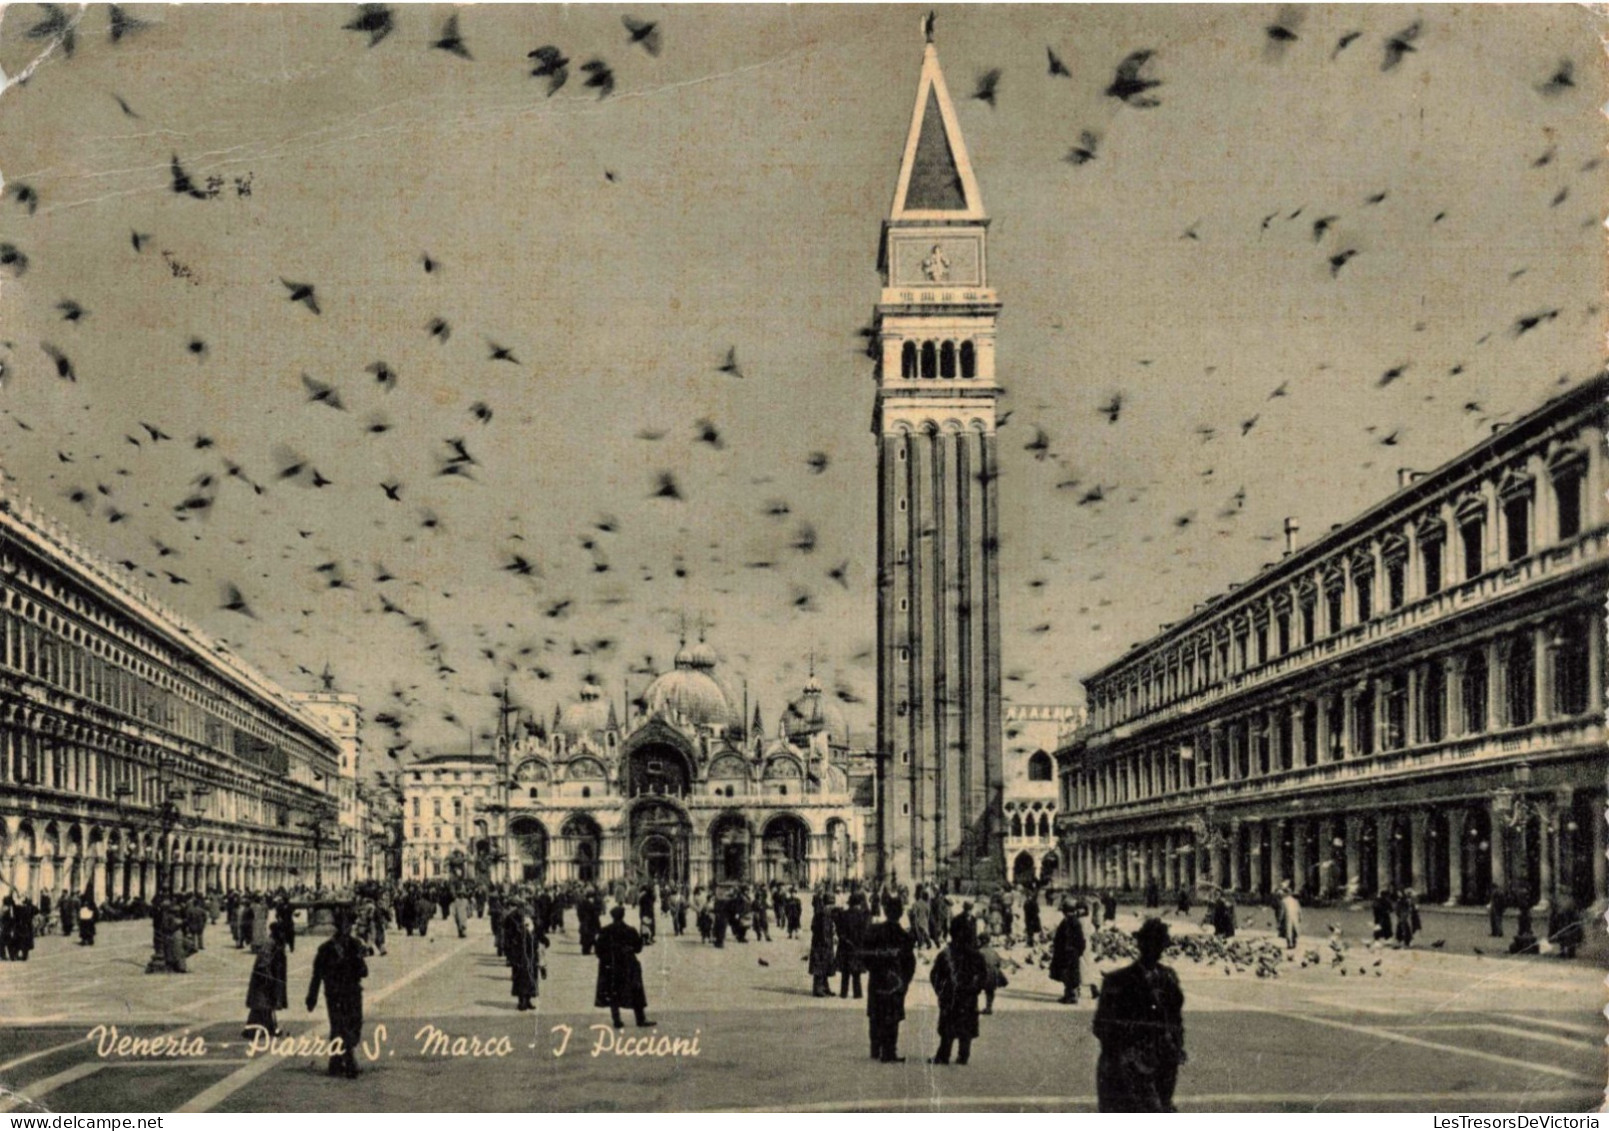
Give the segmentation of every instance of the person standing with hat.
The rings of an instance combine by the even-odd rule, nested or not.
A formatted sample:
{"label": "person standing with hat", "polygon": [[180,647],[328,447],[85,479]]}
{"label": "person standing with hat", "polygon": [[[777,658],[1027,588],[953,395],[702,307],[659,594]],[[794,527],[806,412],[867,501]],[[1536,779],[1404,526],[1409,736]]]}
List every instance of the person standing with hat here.
{"label": "person standing with hat", "polygon": [[638,957],[644,946],[643,936],[625,923],[625,908],[617,904],[610,909],[611,923],[599,931],[595,943],[598,966],[595,994],[595,1008],[609,1008],[614,1029],[624,1028],[620,1012],[623,1007],[632,1009],[638,1028],[653,1027],[657,1022],[647,1019],[645,1013],[647,1004],[641,966]]}
{"label": "person standing with hat", "polygon": [[1066,1004],[1077,1004],[1080,998],[1081,984],[1081,959],[1086,949],[1086,940],[1083,928],[1083,919],[1087,913],[1087,906],[1081,901],[1064,903],[1062,920],[1053,936],[1049,969],[1050,978],[1063,984],[1064,990],[1059,1002]]}
{"label": "person standing with hat", "polygon": [[1168,926],[1159,919],[1147,919],[1134,934],[1141,955],[1136,962],[1104,976],[1092,1031],[1101,1044],[1096,1077],[1098,1106],[1100,1112],[1175,1112],[1173,1098],[1179,1067],[1186,1059],[1182,1018],[1183,994],[1175,971],[1159,961],[1170,943]]}
{"label": "person standing with hat", "polygon": [[363,1018],[363,980],[369,972],[363,957],[363,946],[352,936],[352,915],[343,907],[336,914],[334,936],[322,944],[316,952],[306,1002],[309,1013],[316,1008],[321,985],[324,992],[329,1021],[332,1052],[328,1062],[328,1075],[354,1079],[358,1074],[355,1053],[360,1044]]}
{"label": "person standing with hat", "polygon": [[[883,903],[884,919],[868,927],[857,950],[868,974],[867,1010],[871,1057],[885,1063],[903,1062],[897,1051],[899,1028],[905,1016],[904,1005],[908,988],[915,974],[916,960],[913,938],[900,924],[904,905],[895,897],[889,897]],[[855,897],[864,901],[864,897],[857,892]]]}

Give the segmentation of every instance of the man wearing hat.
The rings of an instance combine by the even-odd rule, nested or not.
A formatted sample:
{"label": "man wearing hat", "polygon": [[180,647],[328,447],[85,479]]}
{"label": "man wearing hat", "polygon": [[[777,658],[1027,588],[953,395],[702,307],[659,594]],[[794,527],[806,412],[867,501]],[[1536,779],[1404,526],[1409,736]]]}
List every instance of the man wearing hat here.
{"label": "man wearing hat", "polygon": [[623,1027],[621,1008],[632,1009],[638,1027],[653,1027],[658,1023],[645,1017],[647,1003],[641,966],[638,957],[644,946],[643,936],[625,923],[625,908],[617,904],[610,909],[611,923],[599,931],[594,946],[599,963],[595,991],[595,1008],[609,1008],[613,1027],[618,1029]]}
{"label": "man wearing hat", "polygon": [[369,974],[363,955],[364,947],[352,935],[353,918],[349,910],[342,908],[336,912],[334,936],[322,944],[316,953],[306,1003],[309,1013],[315,1009],[322,983],[329,1018],[332,1053],[327,1064],[330,1076],[343,1075],[350,1080],[358,1075],[355,1053],[361,1041],[363,1014],[362,980]]}
{"label": "man wearing hat", "polygon": [[1182,1019],[1183,994],[1174,970],[1159,961],[1170,942],[1168,926],[1159,919],[1147,919],[1134,934],[1140,953],[1139,960],[1104,977],[1092,1031],[1102,1045],[1097,1067],[1098,1111],[1105,1112],[1174,1112],[1173,1097],[1179,1065],[1186,1060]]}
{"label": "man wearing hat", "polygon": [[1081,990],[1081,959],[1086,949],[1083,919],[1088,913],[1087,905],[1080,901],[1069,901],[1063,902],[1063,917],[1053,937],[1050,956],[1049,975],[1052,980],[1061,982],[1064,988],[1060,1002],[1066,1004],[1078,1004]]}
{"label": "man wearing hat", "polygon": [[904,1002],[916,968],[914,942],[911,936],[900,924],[903,906],[899,898],[890,896],[883,903],[884,918],[866,930],[860,951],[868,975],[867,1010],[871,1057],[885,1063],[903,1062],[897,1051],[899,1028],[905,1017]]}

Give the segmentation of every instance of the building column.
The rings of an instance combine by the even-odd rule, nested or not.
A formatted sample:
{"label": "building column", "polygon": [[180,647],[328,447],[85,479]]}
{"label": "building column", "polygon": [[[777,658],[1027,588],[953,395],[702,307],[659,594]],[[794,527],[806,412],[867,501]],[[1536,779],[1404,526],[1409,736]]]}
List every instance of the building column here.
{"label": "building column", "polygon": [[1465,733],[1464,716],[1463,683],[1467,658],[1463,653],[1443,657],[1445,687],[1443,733],[1446,738],[1455,738]]}
{"label": "building column", "polygon": [[1422,701],[1421,685],[1424,671],[1420,665],[1413,665],[1407,671],[1406,704],[1403,734],[1399,736],[1399,745],[1406,747],[1415,745],[1422,741],[1425,729],[1420,713]]}
{"label": "building column", "polygon": [[1606,823],[1604,815],[1604,804],[1601,800],[1595,799],[1589,807],[1591,832],[1591,862],[1593,881],[1593,902],[1603,899],[1609,892],[1609,847],[1606,843]]}
{"label": "building column", "polygon": [[1461,901],[1463,888],[1463,875],[1462,871],[1465,827],[1467,815],[1465,809],[1460,806],[1449,810],[1447,814],[1449,878],[1449,893],[1445,906],[1455,906]]}
{"label": "building column", "polygon": [[1346,872],[1345,899],[1355,900],[1363,889],[1360,880],[1360,852],[1363,817],[1349,814],[1344,819],[1344,848]]}
{"label": "building column", "polygon": [[1410,876],[1410,883],[1416,895],[1423,896],[1427,890],[1427,875],[1426,858],[1428,851],[1428,832],[1429,812],[1424,810],[1415,810],[1410,814],[1409,827],[1410,842],[1409,846]]}
{"label": "building column", "polygon": [[[1554,710],[1553,677],[1554,672],[1552,634],[1546,624],[1538,624],[1533,630],[1533,651],[1535,672],[1533,682],[1534,703],[1533,722],[1543,722],[1552,717]],[[1541,481],[1538,481],[1537,496],[1542,496]]]}
{"label": "building column", "polygon": [[1355,755],[1357,750],[1356,738],[1355,709],[1357,693],[1355,685],[1349,685],[1342,693],[1343,708],[1342,715],[1342,740],[1340,758],[1344,759]]}
{"label": "building column", "polygon": [[1321,817],[1317,823],[1316,838],[1317,859],[1316,880],[1316,889],[1320,895],[1327,898],[1333,896],[1336,889],[1336,868],[1334,863],[1336,846],[1334,842],[1337,836],[1337,821],[1331,817]]}
{"label": "building column", "polygon": [[1306,704],[1300,700],[1290,705],[1290,723],[1291,747],[1289,763],[1293,769],[1307,764],[1308,755],[1305,741],[1304,718]]}
{"label": "building column", "polygon": [[1316,722],[1315,735],[1318,747],[1314,758],[1315,764],[1330,761],[1332,740],[1329,719],[1332,696],[1326,693],[1318,696],[1316,700]]}
{"label": "building column", "polygon": [[1308,819],[1302,818],[1293,823],[1292,830],[1292,839],[1293,889],[1299,894],[1308,889],[1309,881],[1308,841],[1311,823]]}
{"label": "building column", "polygon": [[1508,886],[1506,851],[1507,830],[1505,824],[1506,814],[1499,810],[1495,801],[1488,802],[1489,808],[1491,879],[1494,891],[1505,891]]}
{"label": "building column", "polygon": [[1485,647],[1488,673],[1487,682],[1486,722],[1485,731],[1490,732],[1499,729],[1504,722],[1507,685],[1507,663],[1498,639],[1486,641]]}
{"label": "building column", "polygon": [[1603,623],[1600,617],[1595,614],[1587,618],[1587,684],[1589,696],[1589,712],[1595,716],[1602,716],[1604,712]]}
{"label": "building column", "polygon": [[1538,818],[1537,824],[1539,872],[1538,876],[1536,908],[1540,908],[1545,901],[1551,908],[1557,897],[1556,886],[1555,852],[1557,843],[1557,831],[1553,826],[1555,812],[1551,800],[1545,799],[1536,803]]}
{"label": "building column", "polygon": [[1393,855],[1391,833],[1395,815],[1385,812],[1377,812],[1374,819],[1376,848],[1376,892],[1384,891],[1392,887],[1391,864]]}

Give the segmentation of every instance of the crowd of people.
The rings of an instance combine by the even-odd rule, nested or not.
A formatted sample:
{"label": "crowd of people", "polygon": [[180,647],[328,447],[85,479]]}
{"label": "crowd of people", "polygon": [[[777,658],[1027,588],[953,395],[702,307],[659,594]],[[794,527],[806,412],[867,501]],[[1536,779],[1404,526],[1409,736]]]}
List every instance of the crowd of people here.
{"label": "crowd of people", "polygon": [[[1045,974],[1061,988],[1060,1004],[1079,1006],[1086,986],[1097,1004],[1093,1030],[1101,1045],[1097,1082],[1102,1110],[1170,1111],[1178,1066],[1184,1059],[1181,992],[1176,975],[1159,961],[1171,938],[1158,910],[1162,893],[1147,885],[1135,962],[1091,982],[1086,958],[1094,933],[1116,921],[1119,897],[1112,889],[1060,898],[1055,931],[1044,931],[1045,894],[1031,885],[970,897],[949,895],[934,886],[872,888],[854,881],[806,888],[780,882],[685,887],[655,883],[496,883],[459,879],[424,882],[365,883],[340,893],[294,888],[263,892],[179,892],[146,901],[97,904],[90,893],[0,900],[0,959],[25,962],[39,934],[56,929],[92,947],[98,921],[144,915],[152,925],[151,971],[187,973],[187,959],[205,948],[208,928],[223,920],[234,949],[250,952],[244,1035],[281,1036],[279,1014],[288,1008],[288,955],[295,950],[300,913],[307,930],[328,922],[333,932],[316,951],[306,1005],[312,1011],[322,994],[330,1019],[332,1076],[356,1077],[367,958],[386,954],[391,929],[422,937],[449,929],[466,939],[474,922],[485,921],[496,954],[506,962],[516,1011],[535,1009],[554,936],[568,935],[567,917],[573,915],[581,956],[597,961],[594,1001],[619,1029],[628,1010],[639,1027],[651,1028],[640,954],[661,939],[697,935],[699,944],[721,950],[732,944],[803,938],[813,997],[865,1000],[870,1057],[880,1062],[900,1063],[899,1035],[920,952],[934,950],[928,975],[938,1007],[936,1065],[965,1065],[1007,977],[998,947],[1045,947]],[[1383,891],[1371,902],[1375,942],[1410,947],[1422,924],[1414,891]],[[1284,883],[1268,902],[1278,934],[1293,952],[1301,934],[1302,900]],[[1234,891],[1209,889],[1200,926],[1221,938],[1235,937],[1238,916]],[[1548,922],[1563,957],[1572,957],[1580,939],[1579,915],[1561,900]],[[1536,948],[1529,912],[1521,899],[1515,949]],[[1173,910],[1183,920],[1193,915],[1192,891],[1183,890]],[[1492,932],[1502,934],[1502,893],[1493,900]]]}

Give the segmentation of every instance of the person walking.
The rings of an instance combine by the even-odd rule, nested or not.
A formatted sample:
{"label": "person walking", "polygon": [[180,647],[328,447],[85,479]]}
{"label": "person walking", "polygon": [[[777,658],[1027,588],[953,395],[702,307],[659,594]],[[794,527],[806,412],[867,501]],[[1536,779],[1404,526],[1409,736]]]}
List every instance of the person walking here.
{"label": "person walking", "polygon": [[288,1009],[287,961],[281,927],[276,923],[271,928],[269,941],[256,952],[250,975],[245,1003],[248,1009],[248,1016],[242,1038],[249,1040],[253,1037],[253,1028],[260,1028],[271,1038],[280,1034],[275,1011]]}
{"label": "person walking", "polygon": [[956,1065],[968,1065],[972,1041],[979,1036],[979,1018],[978,995],[987,989],[988,975],[985,961],[968,930],[953,932],[948,943],[935,958],[930,977],[938,1002],[938,1032],[940,1043],[938,1050],[928,1063],[944,1065],[951,1064],[952,1047],[956,1047]]}
{"label": "person walking", "polygon": [[1082,923],[1087,907],[1081,901],[1063,904],[1063,918],[1052,938],[1049,977],[1063,984],[1063,992],[1059,1002],[1065,1004],[1077,1004],[1080,998],[1081,984],[1081,960],[1087,945]]}
{"label": "person walking", "polygon": [[1503,922],[1507,906],[1505,895],[1501,888],[1494,886],[1488,906],[1489,926],[1490,937],[1497,938],[1503,938]]}
{"label": "person walking", "polygon": [[1395,906],[1397,919],[1395,940],[1404,948],[1411,947],[1414,937],[1422,927],[1415,893],[1412,888],[1406,888],[1398,896]]}
{"label": "person walking", "polygon": [[1278,905],[1278,915],[1281,934],[1285,941],[1288,950],[1297,949],[1301,916],[1301,904],[1288,882],[1282,885]]}
{"label": "person walking", "polygon": [[1034,946],[1042,930],[1041,907],[1037,890],[1030,888],[1025,893],[1023,908],[1023,928],[1027,945]]}
{"label": "person walking", "polygon": [[769,910],[764,891],[757,892],[752,905],[753,930],[756,942],[763,940],[769,942],[771,938],[769,931]]}
{"label": "person walking", "polygon": [[413,922],[421,938],[427,937],[429,924],[435,917],[437,906],[436,902],[425,892],[421,891],[414,900],[414,909]]}
{"label": "person walking", "polygon": [[808,958],[808,970],[812,977],[812,997],[827,998],[833,996],[829,980],[835,968],[834,960],[836,939],[834,918],[831,907],[825,897],[818,894],[813,898],[810,948]]}
{"label": "person walking", "polygon": [[991,938],[986,934],[979,935],[977,950],[983,961],[986,972],[983,988],[984,996],[984,1006],[980,1013],[991,1016],[997,991],[1008,986],[1008,980],[1002,968],[1002,963],[999,955],[991,944]]}
{"label": "person walking", "polygon": [[796,939],[801,928],[802,914],[802,901],[795,889],[789,888],[785,903],[785,920],[788,939]]}
{"label": "person walking", "polygon": [[465,938],[467,934],[467,928],[471,907],[467,895],[460,891],[454,896],[451,905],[451,916],[460,939]]}
{"label": "person walking", "polygon": [[327,1074],[352,1079],[358,1075],[355,1053],[360,1044],[363,1018],[363,980],[368,974],[361,946],[352,936],[352,918],[343,908],[335,918],[335,935],[321,945],[315,955],[306,1003],[309,1012],[315,1010],[322,985],[330,1026],[331,1052],[328,1063]]}
{"label": "person walking", "polygon": [[1134,934],[1140,956],[1134,963],[1104,976],[1092,1030],[1101,1044],[1096,1079],[1099,1112],[1175,1112],[1173,1100],[1179,1066],[1185,1062],[1182,991],[1175,971],[1159,962],[1170,941],[1168,926],[1159,919],[1147,919]]}
{"label": "person walking", "polygon": [[[871,1057],[883,1063],[898,1063],[904,1060],[897,1052],[899,1027],[905,1016],[904,1005],[907,991],[915,974],[916,960],[913,939],[899,923],[904,909],[898,898],[888,897],[883,903],[884,919],[868,928],[863,937],[863,948],[856,948],[857,957],[863,959],[868,976],[867,1011]],[[864,896],[857,892],[856,897],[864,903]]]}
{"label": "person walking", "polygon": [[1377,941],[1390,941],[1394,936],[1392,921],[1393,898],[1389,889],[1382,889],[1375,896],[1372,902],[1372,912],[1374,920],[1373,938]]}
{"label": "person walking", "polygon": [[628,1007],[633,1011],[637,1027],[654,1027],[658,1023],[645,1017],[647,1003],[639,956],[644,946],[642,935],[625,923],[625,907],[617,905],[610,909],[611,923],[599,931],[595,944],[598,966],[594,1007],[609,1009],[614,1029],[624,1028],[620,1010]]}

